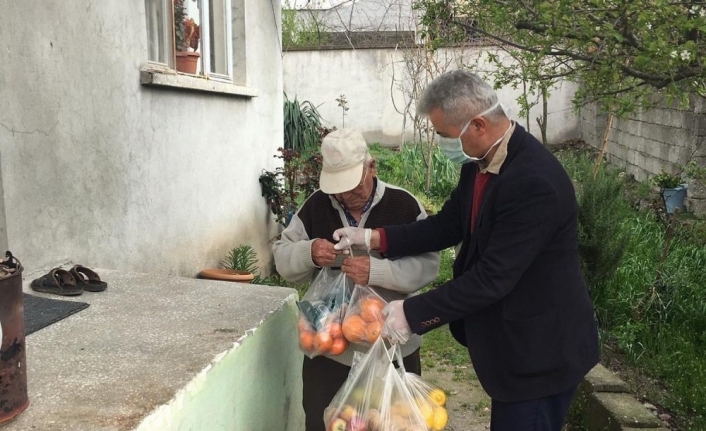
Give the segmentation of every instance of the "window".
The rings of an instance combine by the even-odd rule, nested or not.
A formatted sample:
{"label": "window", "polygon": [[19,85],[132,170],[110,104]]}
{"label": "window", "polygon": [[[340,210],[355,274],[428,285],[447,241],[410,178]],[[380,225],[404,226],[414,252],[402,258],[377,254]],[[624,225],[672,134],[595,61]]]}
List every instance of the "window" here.
{"label": "window", "polygon": [[145,0],[149,51],[148,60],[153,63],[157,63],[184,73],[203,76],[213,79],[232,83],[232,41],[231,18],[231,0]]}

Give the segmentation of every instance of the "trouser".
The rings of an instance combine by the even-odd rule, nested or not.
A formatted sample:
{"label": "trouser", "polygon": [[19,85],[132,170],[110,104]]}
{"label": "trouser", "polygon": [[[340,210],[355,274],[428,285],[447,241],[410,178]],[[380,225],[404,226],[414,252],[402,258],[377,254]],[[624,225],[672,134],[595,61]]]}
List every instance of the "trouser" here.
{"label": "trouser", "polygon": [[561,393],[533,400],[514,402],[502,402],[493,400],[491,406],[491,431],[561,431],[565,418],[573,397],[576,387],[572,388]]}
{"label": "trouser", "polygon": [[[306,418],[306,431],[325,431],[326,427],[323,417],[326,409],[347,378],[351,367],[339,363],[324,356],[318,356],[311,359],[305,356],[303,366],[303,405]],[[406,371],[421,375],[420,349],[418,349],[402,359]]]}

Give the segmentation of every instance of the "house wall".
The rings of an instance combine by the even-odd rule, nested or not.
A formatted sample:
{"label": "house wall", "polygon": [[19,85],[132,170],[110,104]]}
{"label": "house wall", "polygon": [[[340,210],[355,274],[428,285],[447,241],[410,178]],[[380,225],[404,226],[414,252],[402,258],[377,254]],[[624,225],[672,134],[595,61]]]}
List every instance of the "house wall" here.
{"label": "house wall", "polygon": [[[346,95],[348,109],[345,118],[345,126],[360,129],[368,141],[394,146],[413,139],[413,130],[410,117],[403,114],[406,106],[419,96],[412,91],[413,83],[421,79],[412,78],[410,63],[420,64],[414,55],[405,54],[402,49],[386,48],[379,49],[297,50],[286,51],[283,57],[284,79],[284,91],[290,99],[297,97],[299,101],[308,100],[317,106],[327,126],[342,127],[344,122],[341,109],[335,100],[342,94]],[[575,83],[563,82],[552,89],[549,102],[548,143],[555,143],[579,137],[579,122],[572,109],[571,101],[576,89]],[[440,49],[436,55],[436,62],[446,71],[464,65],[492,82],[494,67],[484,60],[484,48]],[[525,126],[525,120],[516,118],[520,109],[515,100],[521,93],[521,89],[503,88],[498,91],[499,100],[511,108],[511,116]],[[542,138],[535,118],[541,115],[541,104],[531,109],[530,131],[536,136]],[[510,61],[506,54],[498,53],[506,63]]]}
{"label": "house wall", "polygon": [[[680,173],[687,162],[694,160],[702,166],[706,165],[706,99],[693,97],[688,107],[680,108],[669,106],[663,103],[654,109],[632,113],[624,118],[614,119],[606,148],[606,157],[609,163],[624,169],[639,181],[644,181],[661,172]],[[587,104],[580,109],[581,134],[583,139],[592,146],[600,148],[606,128],[607,115],[599,111],[595,104]],[[698,215],[706,214],[706,188],[702,182],[688,180],[687,205],[690,210]]]}
{"label": "house wall", "polygon": [[29,269],[68,260],[94,266],[143,272],[193,275],[206,266],[216,266],[229,249],[245,242],[254,246],[262,263],[270,262],[269,240],[275,233],[257,180],[263,168],[273,170],[277,161],[273,157],[282,141],[282,85],[280,43],[280,1],[250,2],[234,0],[233,24],[235,45],[243,49],[234,53],[236,74],[242,84],[259,92],[255,98],[141,86],[140,69],[148,63],[144,0],[78,3],[47,0],[38,8],[11,1],[4,8],[3,47],[0,54],[0,168],[4,210],[0,207],[0,234],[7,227],[0,244],[9,247]]}

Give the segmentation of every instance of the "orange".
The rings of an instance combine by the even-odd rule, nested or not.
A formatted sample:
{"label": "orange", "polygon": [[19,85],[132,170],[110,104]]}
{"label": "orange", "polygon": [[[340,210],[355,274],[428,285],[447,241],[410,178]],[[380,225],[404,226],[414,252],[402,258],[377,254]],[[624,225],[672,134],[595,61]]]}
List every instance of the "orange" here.
{"label": "orange", "polygon": [[341,324],[334,322],[329,325],[328,330],[328,331],[332,338],[339,338],[343,336]]}
{"label": "orange", "polygon": [[364,339],[366,331],[366,324],[360,316],[356,315],[352,315],[345,318],[342,327],[342,331],[345,338],[349,341],[355,343],[359,343]]}
{"label": "orange", "polygon": [[300,332],[305,331],[311,331],[312,329],[311,325],[310,324],[304,317],[300,317],[298,325],[298,328]]}
{"label": "orange", "polygon": [[348,341],[344,338],[342,336],[333,339],[333,344],[330,350],[330,354],[333,355],[339,355],[343,353],[348,346]]}
{"label": "orange", "polygon": [[315,350],[322,352],[328,352],[331,348],[333,344],[333,339],[328,332],[320,332],[315,335],[314,341],[314,346]]}
{"label": "orange", "polygon": [[311,351],[314,346],[314,342],[315,334],[310,331],[302,331],[299,335],[299,341],[301,348],[305,351]]}
{"label": "orange", "polygon": [[375,297],[367,297],[362,300],[360,304],[360,314],[363,320],[367,322],[379,321],[383,320],[382,311],[384,307],[384,303],[379,299]]}
{"label": "orange", "polygon": [[371,322],[367,323],[366,335],[365,340],[370,343],[374,343],[380,335],[383,326],[383,322],[379,321],[374,321],[376,322]]}

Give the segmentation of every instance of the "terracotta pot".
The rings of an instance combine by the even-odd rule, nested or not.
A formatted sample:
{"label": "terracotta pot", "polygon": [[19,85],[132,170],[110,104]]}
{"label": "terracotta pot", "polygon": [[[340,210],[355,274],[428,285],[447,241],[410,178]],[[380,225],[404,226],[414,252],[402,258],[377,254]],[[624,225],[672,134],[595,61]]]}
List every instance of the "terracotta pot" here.
{"label": "terracotta pot", "polygon": [[190,52],[180,51],[176,53],[176,67],[177,71],[191,74],[195,74],[197,70],[198,62],[200,57],[200,53],[196,52]]}
{"label": "terracotta pot", "polygon": [[231,281],[243,283],[250,283],[254,278],[254,274],[244,271],[224,269],[213,268],[209,268],[201,271],[199,275],[201,278],[217,280],[227,281]]}

